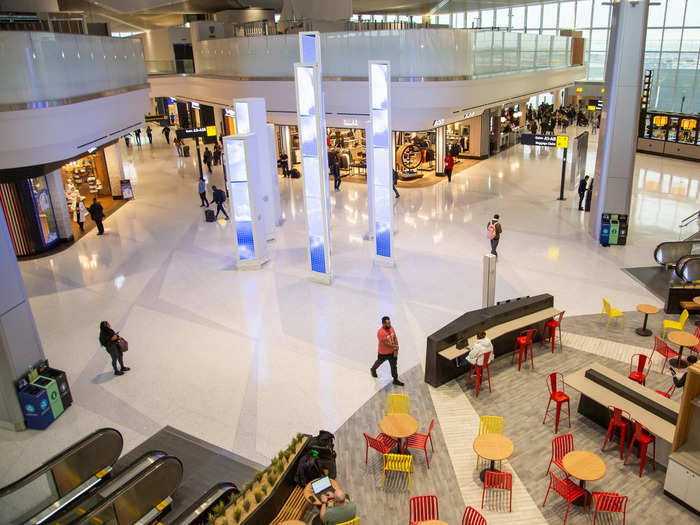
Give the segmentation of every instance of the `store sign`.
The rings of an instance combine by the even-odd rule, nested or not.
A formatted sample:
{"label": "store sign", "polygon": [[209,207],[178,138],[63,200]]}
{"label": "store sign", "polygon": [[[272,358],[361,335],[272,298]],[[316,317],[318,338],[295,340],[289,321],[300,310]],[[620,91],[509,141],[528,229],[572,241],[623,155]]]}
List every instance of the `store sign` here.
{"label": "store sign", "polygon": [[132,188],[130,179],[120,179],[120,183],[122,194],[122,198],[125,200],[129,200],[134,198],[133,190]]}
{"label": "store sign", "polygon": [[94,153],[96,150],[97,152],[97,147],[91,147],[93,148],[89,148],[88,151],[89,154]]}
{"label": "store sign", "polygon": [[603,108],[603,100],[601,99],[599,99],[596,106],[598,110],[602,110]]}
{"label": "store sign", "polygon": [[474,111],[469,112],[465,113],[463,119],[468,119],[472,118],[476,116],[476,112]]}
{"label": "store sign", "polygon": [[357,127],[358,125],[358,120],[356,119],[343,119],[343,126],[348,127]]}
{"label": "store sign", "polygon": [[594,111],[596,110],[596,106],[593,106],[589,105],[588,107],[587,105],[587,110],[590,111]]}
{"label": "store sign", "polygon": [[200,107],[199,103],[197,102],[192,101],[191,103],[191,107],[194,109],[199,109]]}
{"label": "store sign", "polygon": [[553,147],[568,148],[568,136],[563,136],[531,134],[521,134],[521,142],[523,145],[534,146]]}
{"label": "store sign", "polygon": [[197,128],[185,128],[177,129],[176,132],[177,137],[182,140],[182,139],[208,136],[207,127],[199,127]]}
{"label": "store sign", "polygon": [[438,119],[433,122],[433,127],[439,127],[445,125],[445,120],[443,117],[442,119]]}
{"label": "store sign", "polygon": [[168,121],[168,117],[169,116],[165,115],[156,114],[154,115],[149,114],[144,117],[145,122],[159,122],[164,120]]}
{"label": "store sign", "polygon": [[234,110],[231,108],[224,108],[224,112],[225,116],[233,118],[235,118],[236,115]]}

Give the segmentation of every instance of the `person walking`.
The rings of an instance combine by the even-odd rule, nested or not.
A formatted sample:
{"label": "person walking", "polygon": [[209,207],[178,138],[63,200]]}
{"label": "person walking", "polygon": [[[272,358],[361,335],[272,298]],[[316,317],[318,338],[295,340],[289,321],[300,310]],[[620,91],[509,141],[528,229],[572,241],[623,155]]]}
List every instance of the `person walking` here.
{"label": "person walking", "polygon": [[149,125],[146,129],[146,134],[150,145],[151,143],[152,145],[152,130]]}
{"label": "person walking", "polygon": [[93,197],[93,202],[88,210],[92,219],[95,223],[97,227],[99,236],[104,234],[103,220],[105,216],[104,211],[102,205],[98,202],[96,197]]}
{"label": "person walking", "polygon": [[[131,369],[123,364],[123,353],[119,345],[120,336],[118,332],[115,332],[107,321],[102,321],[100,324],[100,330],[99,339],[100,343],[110,355],[113,369],[115,375],[120,376]],[[118,363],[120,368],[116,368]]]}
{"label": "person walking", "polygon": [[222,205],[226,200],[226,196],[223,190],[217,189],[217,186],[212,186],[213,193],[212,196],[212,201],[217,204],[216,213],[216,218],[218,218],[220,212],[222,212],[226,218],[226,220],[229,220],[229,217],[224,209]]}
{"label": "person walking", "polygon": [[451,153],[449,150],[445,157],[444,162],[445,160],[445,166],[444,171],[448,179],[448,182],[451,182],[451,178],[454,165],[454,158]]}
{"label": "person walking", "polygon": [[341,186],[340,163],[337,154],[333,156],[332,161],[331,168],[331,172],[334,178],[334,187],[335,191],[339,191]]}
{"label": "person walking", "polygon": [[128,133],[123,136],[123,137],[125,141],[125,144],[127,148],[130,148],[131,143],[130,145],[131,134],[129,133]]}
{"label": "person walking", "polygon": [[404,386],[404,383],[399,380],[397,369],[397,358],[399,347],[395,331],[388,316],[382,317],[382,325],[377,332],[378,346],[378,354],[377,359],[370,369],[372,377],[378,377],[376,371],[378,367],[382,365],[384,361],[389,361],[394,386]]}
{"label": "person walking", "polygon": [[499,219],[499,214],[494,214],[493,218],[487,224],[487,236],[490,240],[491,248],[491,254],[498,257],[497,251],[497,247],[500,240],[500,236],[502,232],[502,228]]}
{"label": "person walking", "polygon": [[399,198],[400,197],[399,192],[398,192],[396,187],[398,180],[398,173],[396,169],[392,169],[392,188],[395,194],[395,198]]}
{"label": "person walking", "polygon": [[207,166],[208,170],[211,175],[212,171],[212,152],[207,148],[209,147],[205,147],[205,150],[203,154],[203,161]]}
{"label": "person walking", "polygon": [[203,178],[199,180],[198,189],[200,198],[202,203],[200,207],[209,207],[210,204],[206,196],[206,182]]}
{"label": "person walking", "polygon": [[214,147],[213,156],[214,165],[219,165],[221,162],[222,150],[221,146],[217,142]]}
{"label": "person walking", "polygon": [[135,141],[138,146],[141,146],[141,129],[138,129],[134,130]]}
{"label": "person walking", "polygon": [[84,223],[86,219],[88,213],[83,201],[86,198],[81,196],[79,200],[76,203],[74,209],[75,215],[75,219],[78,224],[80,231],[84,233]]}
{"label": "person walking", "polygon": [[583,212],[583,206],[582,206],[587,188],[587,185],[589,178],[588,174],[580,180],[578,188],[579,201],[578,210]]}
{"label": "person walking", "polygon": [[162,131],[162,133],[165,137],[167,144],[170,144],[170,140],[169,138],[171,129],[167,126],[165,126]]}
{"label": "person walking", "polygon": [[174,145],[176,150],[176,153],[178,157],[182,156],[183,153],[182,148],[182,144],[181,140],[177,137],[176,137],[173,142]]}

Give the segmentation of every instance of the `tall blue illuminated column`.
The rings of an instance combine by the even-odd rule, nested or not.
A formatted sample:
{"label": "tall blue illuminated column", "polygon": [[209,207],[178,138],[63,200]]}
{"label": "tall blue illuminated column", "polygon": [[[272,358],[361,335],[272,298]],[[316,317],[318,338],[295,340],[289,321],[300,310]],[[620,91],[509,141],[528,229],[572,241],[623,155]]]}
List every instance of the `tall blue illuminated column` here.
{"label": "tall blue illuminated column", "polygon": [[368,191],[370,212],[369,216],[374,219],[375,262],[393,267],[393,234],[392,230],[393,214],[393,198],[391,115],[390,91],[391,81],[390,63],[386,61],[369,61],[370,135],[367,139],[368,153],[368,169],[372,171],[367,183],[372,185],[372,191]]}
{"label": "tall blue illuminated column", "polygon": [[309,262],[312,279],[327,284],[331,284],[332,274],[330,251],[330,203],[328,165],[327,160],[325,116],[322,89],[320,58],[320,35],[314,31],[310,33],[300,33],[300,54],[302,62],[294,65],[297,106],[305,202],[309,247]]}
{"label": "tall blue illuminated column", "polygon": [[224,137],[225,162],[227,166],[232,212],[232,218],[234,222],[236,249],[236,265],[238,269],[252,269],[259,268],[268,261],[267,242],[263,202],[263,190],[261,185],[252,183],[251,178],[260,173],[260,164],[258,138],[255,134],[249,133]]}

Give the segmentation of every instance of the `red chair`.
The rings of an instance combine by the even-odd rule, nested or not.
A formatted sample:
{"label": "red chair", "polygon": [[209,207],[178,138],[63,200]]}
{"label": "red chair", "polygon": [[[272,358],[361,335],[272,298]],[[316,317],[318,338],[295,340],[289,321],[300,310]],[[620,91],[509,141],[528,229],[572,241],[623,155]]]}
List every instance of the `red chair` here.
{"label": "red chair", "polygon": [[583,489],[567,478],[562,480],[553,473],[549,471],[550,482],[543,504],[544,508],[549,493],[552,488],[567,502],[567,508],[564,521],[564,525],[567,519],[571,503],[583,496],[584,498],[584,509],[589,504],[588,499],[588,493]]}
{"label": "red chair", "polygon": [[477,510],[470,506],[467,506],[463,515],[462,521],[462,525],[488,525],[485,519]]}
{"label": "red chair", "polygon": [[592,497],[594,501],[595,508],[593,525],[595,525],[598,512],[615,512],[623,514],[623,525],[625,525],[626,515],[627,496],[622,496],[616,493],[592,492]]}
{"label": "red chair", "polygon": [[398,441],[383,433],[381,433],[374,438],[365,433],[363,433],[366,443],[366,465],[368,461],[368,449],[372,448],[378,451],[382,454],[386,454],[390,452],[400,443]]}
{"label": "red chair", "polygon": [[[564,349],[563,348],[561,334],[561,325],[563,316],[565,313],[565,311],[561,311],[550,320],[545,323],[545,330],[547,333],[547,340],[551,340],[552,353],[554,352],[554,348],[556,336],[557,328],[559,333],[560,348]],[[543,344],[545,340],[543,337]]]}
{"label": "red chair", "polygon": [[634,435],[633,435],[623,464],[626,464],[633,446],[636,440],[638,447],[638,453],[640,460],[640,464],[639,477],[643,476],[642,475],[646,459],[648,446],[650,443],[653,445],[652,464],[655,471],[655,436],[650,433],[638,420],[632,420],[634,427]]}
{"label": "red chair", "polygon": [[[565,393],[564,386],[563,377],[562,373],[552,372],[546,380],[547,385],[549,389],[550,397],[545,413],[543,424],[545,423],[547,417],[551,402],[555,401],[556,405],[555,428],[555,434],[558,433],[558,427],[560,419],[561,407],[563,403],[567,403],[567,414],[569,429],[570,427],[570,397]],[[558,387],[559,383],[561,386],[561,391]]]}
{"label": "red chair", "polygon": [[429,461],[427,453],[427,442],[429,441],[431,445],[431,450],[434,454],[434,449],[431,434],[435,423],[434,419],[431,422],[428,433],[424,434],[416,433],[406,439],[403,449],[409,448],[413,448],[423,450],[425,454],[427,467],[429,468]]}
{"label": "red chair", "polygon": [[489,363],[488,363],[491,353],[492,352],[488,352],[478,357],[475,365],[471,367],[467,383],[468,385],[471,381],[472,376],[474,373],[475,368],[476,370],[476,379],[475,388],[476,396],[478,399],[479,390],[481,383],[482,379],[483,369],[486,369],[489,391],[491,392]]}
{"label": "red chair", "polygon": [[671,387],[668,390],[664,391],[660,390],[656,390],[656,394],[657,393],[665,397],[670,399],[673,394],[674,393],[676,388],[675,383],[672,383]]}
{"label": "red chair", "polygon": [[[644,385],[651,366],[651,361],[645,354],[634,354],[631,359],[630,364],[630,370],[628,378],[641,384]],[[649,366],[647,368],[647,362]]]}
{"label": "red chair", "polygon": [[658,353],[664,358],[664,362],[661,369],[662,375],[668,359],[678,357],[679,354],[667,345],[663,340],[656,336],[655,337],[655,341],[654,348],[650,357],[650,361],[654,353]]}
{"label": "red chair", "polygon": [[409,501],[409,508],[410,512],[409,519],[409,525],[423,521],[432,520],[439,520],[438,501],[437,496],[434,495],[412,496]]}
{"label": "red chair", "polygon": [[629,413],[613,406],[608,406],[610,421],[603,446],[601,450],[603,453],[608,442],[612,437],[615,429],[619,429],[620,433],[620,459],[623,459],[624,447],[626,442],[625,438],[628,433],[627,431],[630,425],[631,417]]}
{"label": "red chair", "polygon": [[[696,360],[700,355],[700,342],[699,344],[693,347],[687,347],[688,351],[696,353],[695,354]],[[695,336],[699,338],[700,340],[700,325],[697,325],[695,331]]]}
{"label": "red chair", "polygon": [[573,434],[569,433],[560,436],[556,436],[552,441],[552,454],[548,468],[547,473],[551,472],[551,466],[553,462],[565,475],[568,479],[568,474],[563,466],[562,459],[566,454],[574,450]]}
{"label": "red chair", "polygon": [[509,512],[512,512],[512,475],[507,472],[501,472],[486,470],[485,477],[482,493],[482,502],[481,507],[483,510],[485,492],[487,488],[490,488],[509,491],[510,498],[509,507]]}
{"label": "red chair", "polygon": [[518,361],[518,371],[520,371],[524,353],[525,362],[527,360],[528,346],[531,360],[531,367],[534,368],[533,352],[532,347],[533,339],[537,333],[537,329],[529,329],[521,332],[519,338],[518,336],[515,340],[511,363],[513,363],[518,346],[519,346]]}

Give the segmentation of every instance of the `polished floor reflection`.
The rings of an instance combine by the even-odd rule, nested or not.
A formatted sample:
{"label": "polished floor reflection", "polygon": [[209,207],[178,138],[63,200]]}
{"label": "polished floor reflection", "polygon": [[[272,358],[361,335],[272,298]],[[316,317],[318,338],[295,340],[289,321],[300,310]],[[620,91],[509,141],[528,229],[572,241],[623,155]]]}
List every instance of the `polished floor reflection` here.
{"label": "polished floor reflection", "polygon": [[[550,292],[555,296],[556,306],[572,314],[598,312],[602,294],[624,311],[641,302],[657,304],[658,300],[621,271],[621,267],[652,265],[652,249],[658,241],[678,238],[678,221],[699,208],[697,164],[638,154],[629,243],[626,247],[603,248],[588,237],[575,193],[557,202],[562,152],[518,146],[455,175],[452,183],[403,190],[396,201],[395,269],[373,266],[370,243],[362,239],[367,230],[366,185],[346,182],[332,197],[332,253],[335,278],[331,287],[310,282],[306,269],[305,222],[301,180],[279,179],[284,221],[270,247],[271,261],[260,271],[238,272],[234,266],[231,223],[206,223],[200,208],[194,158],[178,159],[158,134],[155,146],[123,151],[136,198],[108,219],[104,237],[90,233],[69,249],[53,256],[20,264],[45,351],[52,364],[68,372],[76,403],[46,432],[0,433],[0,484],[9,481],[99,426],[115,426],[124,433],[126,451],[167,424],[262,463],[288,441],[291,432],[337,428],[390,378],[388,369],[380,369],[380,380],[371,378],[368,370],[376,354],[376,333],[381,315],[391,315],[400,343],[399,372],[422,363],[426,336],[464,312],[481,306],[482,256],[487,253],[486,222],[494,212],[501,214],[504,231],[499,251],[496,299]],[[113,376],[107,354],[98,344],[98,324],[107,319],[130,342],[125,358],[132,371],[120,377]],[[209,182],[223,184],[221,168],[217,166]],[[595,150],[592,143],[588,161],[592,174]]]}

